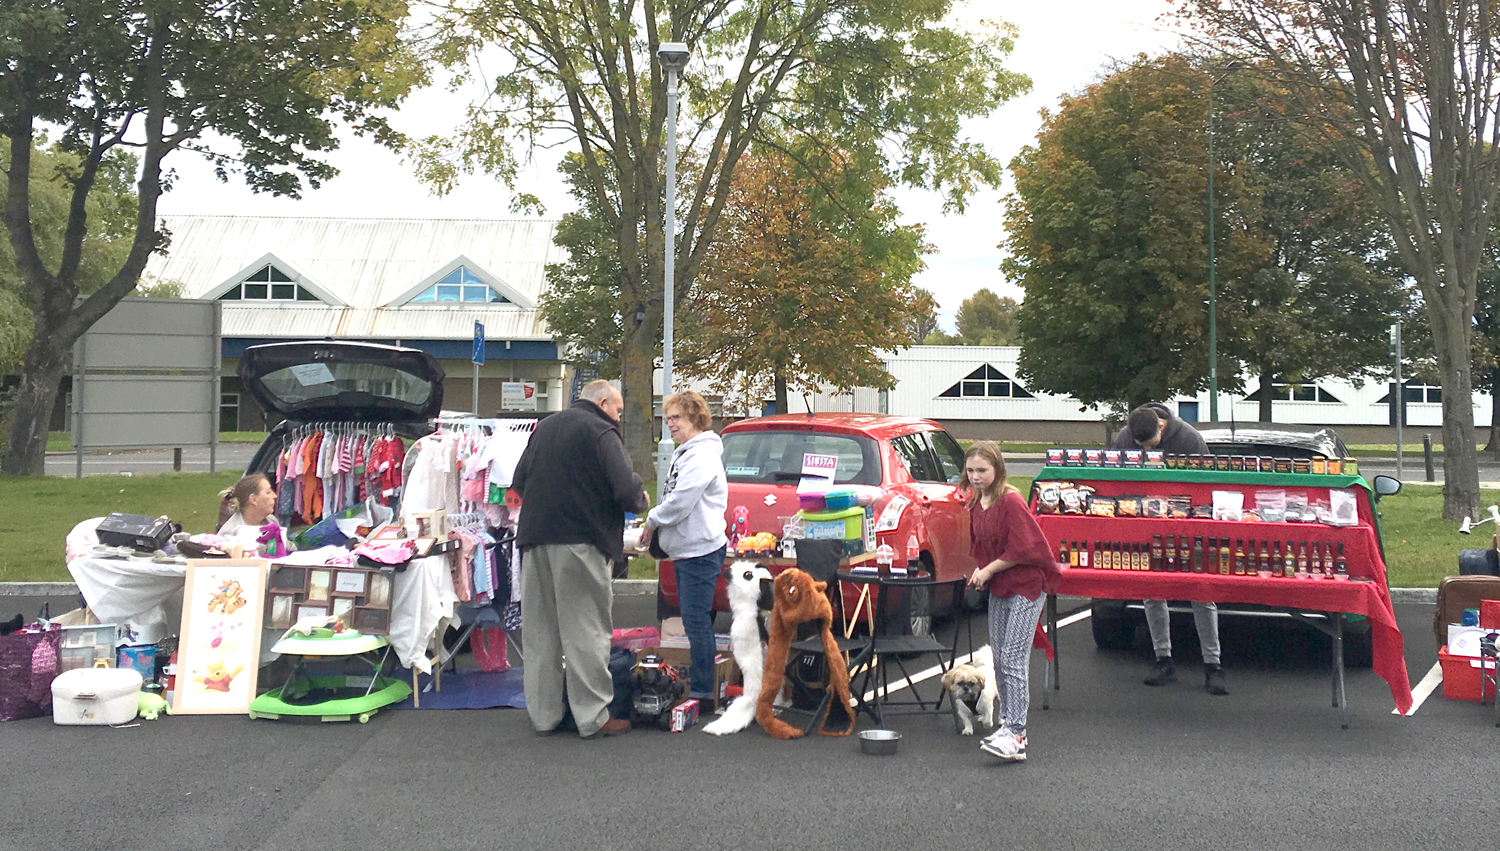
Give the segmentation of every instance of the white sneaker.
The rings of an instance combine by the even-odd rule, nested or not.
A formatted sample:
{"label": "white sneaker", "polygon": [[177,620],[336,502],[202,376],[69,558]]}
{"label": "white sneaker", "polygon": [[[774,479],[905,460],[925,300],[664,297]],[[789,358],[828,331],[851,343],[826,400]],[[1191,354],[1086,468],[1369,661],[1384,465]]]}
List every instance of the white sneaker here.
{"label": "white sneaker", "polygon": [[992,734],[981,742],[981,750],[1000,759],[1010,761],[1026,761],[1026,737],[1001,729]]}

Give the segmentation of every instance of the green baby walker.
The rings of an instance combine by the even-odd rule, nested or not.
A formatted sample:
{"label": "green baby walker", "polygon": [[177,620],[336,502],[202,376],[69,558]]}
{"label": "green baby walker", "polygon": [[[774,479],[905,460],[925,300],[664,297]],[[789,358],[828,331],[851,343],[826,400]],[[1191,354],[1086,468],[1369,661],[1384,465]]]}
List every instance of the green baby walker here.
{"label": "green baby walker", "polygon": [[[250,705],[250,718],[276,720],[285,717],[316,718],[325,722],[357,720],[365,724],[381,708],[406,699],[411,693],[411,686],[401,679],[385,676],[383,672],[391,650],[386,636],[367,635],[351,629],[319,626],[304,632],[293,626],[272,648],[273,652],[298,658],[282,687],[258,696]],[[361,662],[371,666],[371,673],[313,674],[307,668],[308,658],[344,657],[351,663]]]}

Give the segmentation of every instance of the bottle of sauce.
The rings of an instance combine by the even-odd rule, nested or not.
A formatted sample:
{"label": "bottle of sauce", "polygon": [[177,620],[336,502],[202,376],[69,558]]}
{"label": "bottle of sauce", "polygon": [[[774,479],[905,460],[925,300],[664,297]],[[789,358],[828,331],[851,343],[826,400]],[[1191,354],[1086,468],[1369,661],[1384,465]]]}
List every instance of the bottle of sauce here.
{"label": "bottle of sauce", "polygon": [[1199,573],[1203,573],[1205,568],[1204,563],[1205,554],[1203,536],[1194,536],[1192,555],[1192,572]]}
{"label": "bottle of sauce", "polygon": [[1306,546],[1306,541],[1299,542],[1297,558],[1296,577],[1300,579],[1308,579],[1310,576]]}
{"label": "bottle of sauce", "polygon": [[1059,551],[1058,564],[1063,565],[1068,565],[1070,562],[1069,548],[1067,542],[1062,542]]}
{"label": "bottle of sauce", "polygon": [[1082,568],[1088,568],[1090,565],[1090,552],[1088,548],[1088,543],[1085,539],[1082,549],[1078,554],[1078,566]]}
{"label": "bottle of sauce", "polygon": [[1164,569],[1162,536],[1159,534],[1153,535],[1151,544],[1149,569],[1154,572],[1159,572]]}
{"label": "bottle of sauce", "polygon": [[1227,537],[1221,537],[1219,540],[1219,573],[1222,575],[1230,575],[1232,567],[1232,556]]}
{"label": "bottle of sauce", "polygon": [[[1080,555],[1077,541],[1072,541],[1069,553],[1069,566],[1075,568],[1079,566],[1080,562]],[[908,551],[908,558],[910,561],[910,548]],[[913,541],[915,540],[913,535]]]}
{"label": "bottle of sauce", "polygon": [[1320,542],[1319,547],[1321,567],[1321,571],[1325,579],[1331,579],[1335,576],[1335,571],[1332,553],[1332,544],[1327,542]]}
{"label": "bottle of sauce", "polygon": [[1337,546],[1337,554],[1335,560],[1335,579],[1348,580],[1347,566],[1344,551],[1344,545],[1341,541]]}
{"label": "bottle of sauce", "polygon": [[[1296,561],[1292,546],[1290,541],[1287,541],[1282,564],[1282,576],[1286,578],[1295,578],[1296,574]],[[1280,541],[1277,546],[1280,547]]]}
{"label": "bottle of sauce", "polygon": [[1233,574],[1241,576],[1245,575],[1246,571],[1246,557],[1243,539],[1236,539],[1236,544],[1234,554],[1234,565]]}
{"label": "bottle of sauce", "polygon": [[1177,551],[1176,536],[1168,535],[1166,540],[1165,559],[1167,572],[1176,572],[1178,569],[1178,556]]}

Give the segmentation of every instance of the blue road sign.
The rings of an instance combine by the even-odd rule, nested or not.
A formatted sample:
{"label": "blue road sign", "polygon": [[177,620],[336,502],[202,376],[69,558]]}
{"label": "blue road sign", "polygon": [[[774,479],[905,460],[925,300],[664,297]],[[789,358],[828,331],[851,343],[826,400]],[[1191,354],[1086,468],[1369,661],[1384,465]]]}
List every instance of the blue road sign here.
{"label": "blue road sign", "polygon": [[484,327],[482,323],[475,321],[474,326],[473,354],[472,359],[473,363],[477,365],[483,365],[485,362],[485,346]]}

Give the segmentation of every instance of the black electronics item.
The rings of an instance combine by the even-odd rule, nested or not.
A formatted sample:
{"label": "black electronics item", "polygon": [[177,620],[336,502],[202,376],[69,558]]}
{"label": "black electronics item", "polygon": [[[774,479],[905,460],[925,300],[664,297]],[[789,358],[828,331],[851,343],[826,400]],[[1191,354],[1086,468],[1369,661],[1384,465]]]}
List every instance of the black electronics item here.
{"label": "black electronics item", "polygon": [[161,549],[181,527],[164,517],[153,517],[115,512],[103,519],[97,527],[98,539],[102,545],[130,547],[137,550],[150,551]]}

